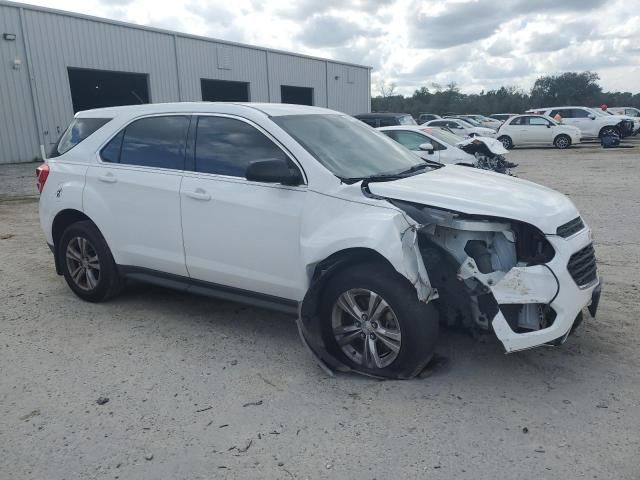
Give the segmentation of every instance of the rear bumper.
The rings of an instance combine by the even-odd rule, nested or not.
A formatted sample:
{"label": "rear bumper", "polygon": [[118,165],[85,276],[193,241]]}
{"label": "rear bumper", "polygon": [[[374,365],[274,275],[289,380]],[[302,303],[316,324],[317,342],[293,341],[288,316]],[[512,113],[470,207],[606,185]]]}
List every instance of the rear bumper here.
{"label": "rear bumper", "polygon": [[492,321],[492,328],[508,353],[527,349],[565,339],[571,331],[575,321],[586,306],[594,317],[599,304],[602,281],[596,274],[595,279],[586,285],[578,286],[567,267],[571,256],[592,243],[590,230],[586,228],[574,236],[566,239],[554,235],[547,237],[556,253],[553,259],[547,264],[528,267],[516,267],[491,289],[498,305],[535,303],[548,305],[555,313],[555,318],[549,327],[537,330],[520,333],[513,330],[500,309]]}

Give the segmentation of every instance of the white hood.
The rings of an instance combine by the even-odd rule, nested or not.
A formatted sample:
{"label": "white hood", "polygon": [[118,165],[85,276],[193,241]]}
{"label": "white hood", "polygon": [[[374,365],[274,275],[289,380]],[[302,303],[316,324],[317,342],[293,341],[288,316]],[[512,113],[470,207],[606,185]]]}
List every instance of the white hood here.
{"label": "white hood", "polygon": [[369,190],[376,195],[450,210],[473,215],[498,217],[522,221],[535,226],[544,233],[555,234],[557,227],[579,216],[579,212],[568,197],[551,189],[531,182],[502,174],[461,166],[450,165],[431,171],[394,181],[369,183]]}

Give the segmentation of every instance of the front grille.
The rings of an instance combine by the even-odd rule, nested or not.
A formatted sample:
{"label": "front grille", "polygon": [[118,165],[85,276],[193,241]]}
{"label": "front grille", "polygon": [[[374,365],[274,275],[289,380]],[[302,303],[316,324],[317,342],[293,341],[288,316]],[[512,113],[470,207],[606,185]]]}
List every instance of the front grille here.
{"label": "front grille", "polygon": [[576,218],[562,225],[557,228],[557,235],[562,237],[567,238],[584,229],[584,223],[580,217],[576,217]]}
{"label": "front grille", "polygon": [[569,272],[576,283],[579,287],[583,287],[592,283],[597,279],[597,273],[595,253],[592,243],[588,245],[571,256],[567,266]]}

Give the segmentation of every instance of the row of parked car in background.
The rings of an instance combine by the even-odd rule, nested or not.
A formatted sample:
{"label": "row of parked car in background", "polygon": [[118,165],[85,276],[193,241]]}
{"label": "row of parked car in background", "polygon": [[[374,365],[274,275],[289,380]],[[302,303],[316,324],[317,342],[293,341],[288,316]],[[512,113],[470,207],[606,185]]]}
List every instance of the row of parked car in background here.
{"label": "row of parked car in background", "polygon": [[566,106],[564,107],[544,107],[527,110],[524,114],[508,113],[500,113],[487,116],[477,114],[469,115],[450,114],[442,116],[430,113],[421,113],[415,120],[410,114],[389,113],[385,112],[356,115],[359,119],[375,128],[393,127],[393,126],[438,128],[459,136],[459,141],[469,137],[499,140],[506,150],[517,146],[552,145],[561,150],[577,144],[584,140],[594,140],[609,137],[622,138],[632,135],[637,135],[640,130],[640,110],[633,107],[603,108],[592,108],[581,106]]}

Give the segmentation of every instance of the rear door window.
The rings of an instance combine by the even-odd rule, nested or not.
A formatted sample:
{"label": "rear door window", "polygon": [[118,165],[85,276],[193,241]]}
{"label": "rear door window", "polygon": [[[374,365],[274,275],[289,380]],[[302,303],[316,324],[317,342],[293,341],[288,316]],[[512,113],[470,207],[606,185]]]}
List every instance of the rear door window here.
{"label": "rear door window", "polygon": [[102,161],[112,163],[119,163],[120,152],[124,135],[124,130],[122,130],[101,150],[100,155]]}
{"label": "rear door window", "polygon": [[67,152],[83,141],[111,120],[111,118],[75,118],[61,137],[51,153],[50,157],[57,157]]}
{"label": "rear door window", "polygon": [[199,117],[196,133],[195,160],[195,170],[199,172],[238,177],[245,177],[246,170],[251,161],[273,159],[281,159],[290,162],[286,154],[272,141],[256,128],[242,121],[225,117]]}
{"label": "rear door window", "polygon": [[[118,162],[124,164],[169,169],[184,170],[186,142],[190,119],[188,116],[159,116],[144,118],[133,122],[125,128]],[[104,156],[105,148],[102,153]]]}

